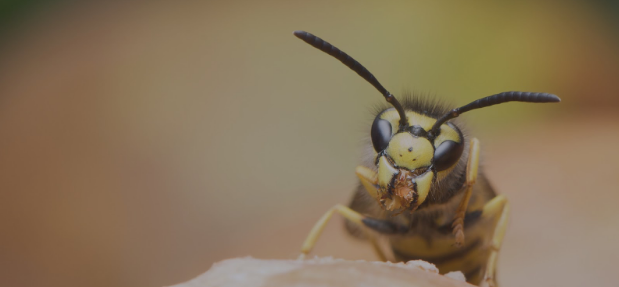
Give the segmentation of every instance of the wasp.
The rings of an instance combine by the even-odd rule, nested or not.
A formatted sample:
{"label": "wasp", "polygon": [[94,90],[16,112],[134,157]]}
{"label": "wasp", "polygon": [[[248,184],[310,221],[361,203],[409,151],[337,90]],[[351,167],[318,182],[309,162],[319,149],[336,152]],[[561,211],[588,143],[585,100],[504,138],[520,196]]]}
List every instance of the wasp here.
{"label": "wasp", "polygon": [[[479,168],[480,142],[463,132],[457,118],[460,114],[473,110],[509,102],[549,103],[560,102],[560,98],[554,94],[510,91],[488,96],[456,108],[449,108],[435,101],[409,96],[400,103],[366,68],[353,58],[333,45],[305,31],[295,31],[294,35],[314,47],[332,56],[354,71],[378,90],[391,106],[380,110],[373,121],[370,131],[373,163],[366,166],[358,166],[355,171],[360,183],[349,206],[338,204],[325,213],[313,227],[301,248],[301,259],[311,251],[323,229],[335,212],[346,218],[346,227],[351,234],[368,239],[382,260],[404,261],[421,259],[437,265],[441,273],[461,270],[470,284],[496,286],[496,269],[498,253],[505,233],[509,211],[508,201],[505,196],[497,194]],[[375,238],[376,233],[386,237],[389,244],[389,259]]]}

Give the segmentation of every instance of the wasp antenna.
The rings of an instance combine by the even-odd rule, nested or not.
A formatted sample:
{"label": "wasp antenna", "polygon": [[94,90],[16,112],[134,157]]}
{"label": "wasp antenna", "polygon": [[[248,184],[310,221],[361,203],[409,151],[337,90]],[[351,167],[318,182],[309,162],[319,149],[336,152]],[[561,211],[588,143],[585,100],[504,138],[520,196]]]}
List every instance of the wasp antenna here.
{"label": "wasp antenna", "polygon": [[384,88],[376,78],[366,68],[353,58],[333,45],[310,33],[303,31],[295,31],[294,35],[314,47],[332,56],[354,71],[360,76],[372,85],[385,97],[386,101],[395,107],[400,117],[400,125],[407,126],[408,124],[404,110],[402,106],[392,94]]}
{"label": "wasp antenna", "polygon": [[440,126],[447,121],[458,116],[463,113],[472,110],[486,107],[498,104],[515,101],[521,102],[542,103],[559,102],[562,100],[554,94],[544,93],[510,91],[493,95],[476,100],[466,105],[452,110],[444,115],[436,121],[431,130],[431,133],[436,136],[440,130]]}

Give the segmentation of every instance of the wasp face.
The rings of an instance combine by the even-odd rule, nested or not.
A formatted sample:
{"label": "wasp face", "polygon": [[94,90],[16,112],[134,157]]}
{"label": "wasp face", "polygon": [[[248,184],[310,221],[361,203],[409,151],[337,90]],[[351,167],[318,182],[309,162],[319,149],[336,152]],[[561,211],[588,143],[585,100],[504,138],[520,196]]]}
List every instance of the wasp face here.
{"label": "wasp face", "polygon": [[439,135],[432,135],[428,133],[436,121],[436,119],[411,111],[406,112],[408,125],[400,125],[400,118],[395,109],[387,109],[378,115],[374,121],[371,131],[371,136],[376,155],[376,163],[378,171],[378,190],[376,197],[384,209],[398,212],[406,210],[414,211],[423,203],[430,192],[432,185],[451,171],[455,167],[461,156],[464,148],[464,140],[460,131],[454,126],[450,124],[442,124]]}

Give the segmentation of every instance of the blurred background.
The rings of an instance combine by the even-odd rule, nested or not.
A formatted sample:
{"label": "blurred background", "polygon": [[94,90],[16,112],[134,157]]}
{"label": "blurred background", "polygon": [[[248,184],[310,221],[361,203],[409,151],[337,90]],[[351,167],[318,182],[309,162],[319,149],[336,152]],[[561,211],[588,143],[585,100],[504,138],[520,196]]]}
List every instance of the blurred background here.
{"label": "blurred background", "polygon": [[[561,96],[563,103],[550,105],[507,104],[464,114],[469,132],[481,139],[483,165],[496,189],[510,198],[512,217],[498,267],[501,286],[616,286],[619,279],[615,267],[619,257],[619,175],[619,84],[619,5],[612,1],[345,1],[4,1],[0,6],[0,286],[166,286],[186,281],[209,269],[213,263],[231,257],[296,258],[303,239],[318,217],[335,203],[347,203],[357,182],[353,169],[361,162],[375,106],[383,101],[379,93],[342,64],[292,36],[294,30],[304,29],[324,38],[360,60],[396,96],[408,91],[435,96],[459,106],[481,97],[508,90],[550,92]],[[376,259],[368,245],[345,235],[339,216],[328,227],[315,250],[316,255],[352,259]]]}

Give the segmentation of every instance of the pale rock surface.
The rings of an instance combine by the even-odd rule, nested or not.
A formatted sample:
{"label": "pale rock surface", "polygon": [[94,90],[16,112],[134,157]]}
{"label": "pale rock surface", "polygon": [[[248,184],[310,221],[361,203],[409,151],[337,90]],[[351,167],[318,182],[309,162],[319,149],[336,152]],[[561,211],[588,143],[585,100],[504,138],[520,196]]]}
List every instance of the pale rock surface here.
{"label": "pale rock surface", "polygon": [[361,287],[382,286],[388,286],[395,287],[406,286],[410,287],[449,286],[457,287],[472,286],[464,281],[464,277],[461,272],[451,272],[445,276],[438,274],[437,268],[432,264],[422,261],[410,261],[406,263],[351,261],[341,259],[325,258],[318,258],[303,260],[266,260],[248,257],[225,260],[214,264],[210,270],[189,281],[171,287],[250,287],[263,286],[276,287],[280,286],[295,287],[338,287],[357,286]]}

